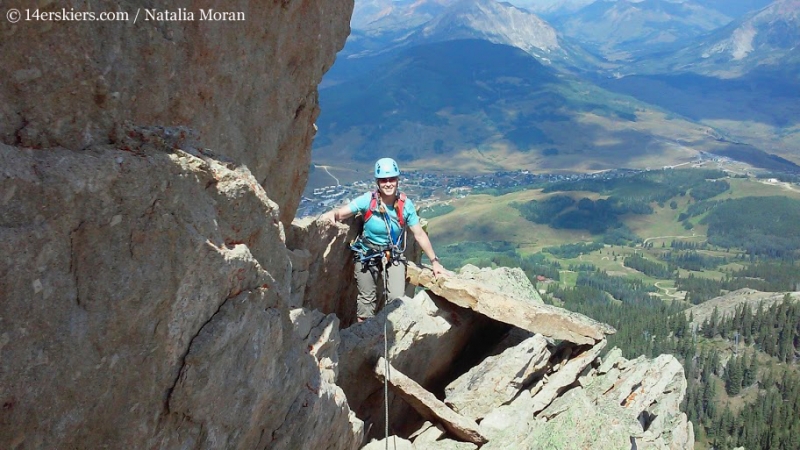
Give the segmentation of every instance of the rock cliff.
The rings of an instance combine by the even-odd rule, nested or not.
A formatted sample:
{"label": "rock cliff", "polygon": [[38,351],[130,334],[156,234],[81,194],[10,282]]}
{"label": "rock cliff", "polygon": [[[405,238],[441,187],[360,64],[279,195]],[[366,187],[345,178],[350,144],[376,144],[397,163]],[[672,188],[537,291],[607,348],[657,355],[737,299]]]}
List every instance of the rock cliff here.
{"label": "rock cliff", "polygon": [[[118,144],[125,130],[119,127],[127,122],[139,126],[189,126],[198,132],[203,146],[247,167],[281,209],[280,217],[285,226],[292,220],[307,176],[314,122],[318,114],[317,86],[349,33],[349,19],[353,6],[353,0],[316,1],[312,0],[250,1],[197,0],[178,5],[154,7],[153,2],[137,0],[60,1],[45,0],[21,10],[22,14],[74,12],[122,13],[125,20],[109,21],[20,20],[16,23],[0,21],[0,53],[3,59],[0,70],[0,141],[8,145],[39,149],[57,147],[80,151],[99,144]],[[201,21],[201,10],[243,13],[244,21]],[[157,13],[154,17],[185,19],[191,12],[193,20],[150,20],[147,11]]]}
{"label": "rock cliff", "polygon": [[[462,418],[487,442],[483,448],[571,448],[567,442],[622,448],[692,448],[691,425],[677,409],[686,387],[682,370],[673,357],[628,361],[613,352],[599,360],[610,327],[544,304],[518,269],[488,271],[470,268],[448,280],[434,280],[422,269],[413,279],[427,288],[392,303],[374,319],[353,326],[352,265],[346,249],[354,228],[292,219],[305,180],[317,112],[316,87],[347,35],[352,0],[316,1],[306,0],[214,2],[191,1],[184,11],[207,9],[243,12],[246,20],[238,23],[166,20],[116,23],[67,21],[1,23],[0,108],[0,403],[0,449],[89,448],[357,449],[379,433],[388,407],[391,433],[418,448],[475,448],[439,430],[456,429],[435,414]],[[428,417],[393,393],[385,406],[375,363],[380,355],[426,395],[434,410]],[[52,2],[39,2],[40,11],[140,12],[153,5],[144,1]],[[409,259],[418,260],[419,250],[411,245]],[[521,307],[519,318],[507,313]]]}
{"label": "rock cliff", "polygon": [[130,20],[118,22],[4,20],[0,26],[0,77],[0,231],[0,437],[0,448],[319,448],[331,444],[338,448],[357,448],[361,442],[361,423],[350,411],[344,395],[329,372],[319,369],[328,360],[314,351],[292,321],[292,255],[286,248],[285,226],[292,220],[307,172],[314,121],[318,111],[316,87],[346,38],[353,0],[302,1],[188,1],[184,11],[236,11],[245,14],[242,22],[144,20],[144,9],[153,8],[151,1],[38,2],[39,12],[127,12]]}

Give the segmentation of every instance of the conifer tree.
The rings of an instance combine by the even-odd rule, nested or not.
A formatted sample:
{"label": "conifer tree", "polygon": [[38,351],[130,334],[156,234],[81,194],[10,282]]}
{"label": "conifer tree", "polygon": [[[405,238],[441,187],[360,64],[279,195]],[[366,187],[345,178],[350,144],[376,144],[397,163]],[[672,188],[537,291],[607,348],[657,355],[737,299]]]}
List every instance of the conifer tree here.
{"label": "conifer tree", "polygon": [[763,300],[759,302],[758,307],[754,315],[753,322],[751,327],[751,331],[754,335],[760,332],[764,313],[764,309]]}
{"label": "conifer tree", "polygon": [[708,417],[712,418],[717,415],[715,399],[716,399],[716,383],[712,382],[704,384],[702,400],[702,405],[704,414]]}
{"label": "conifer tree", "polygon": [[742,307],[742,318],[740,328],[743,337],[746,344],[751,344],[753,332],[752,328],[753,320],[753,314],[752,310],[746,302]]}
{"label": "conifer tree", "polygon": [[711,377],[713,370],[713,366],[708,354],[707,350],[704,349],[702,353],[701,352],[700,362],[699,362],[702,366],[701,379],[701,383],[706,384],[712,382]]}
{"label": "conifer tree", "polygon": [[744,386],[751,386],[756,382],[758,373],[758,361],[757,354],[754,352],[749,361],[749,363],[744,373],[743,382]]}
{"label": "conifer tree", "polygon": [[713,332],[712,325],[709,319],[708,318],[703,321],[702,327],[702,333],[705,338],[709,339],[713,338]]}
{"label": "conifer tree", "polygon": [[750,357],[749,357],[747,352],[743,352],[741,357],[737,358],[740,369],[739,369],[742,374],[742,387],[745,388],[753,384],[747,382],[749,378]]}
{"label": "conifer tree", "polygon": [[794,350],[793,341],[794,343],[793,328],[787,323],[783,323],[781,331],[779,332],[778,341],[777,357],[780,360],[787,363],[791,361],[794,355]]}
{"label": "conifer tree", "polygon": [[711,326],[711,339],[719,333],[718,327],[719,325],[719,313],[718,308],[719,307],[715,306],[712,313],[710,320]]}
{"label": "conifer tree", "polygon": [[727,393],[732,396],[740,393],[742,385],[742,381],[743,375],[741,370],[741,366],[738,360],[740,358],[731,357],[728,361],[726,367],[724,379],[725,381],[725,388]]}

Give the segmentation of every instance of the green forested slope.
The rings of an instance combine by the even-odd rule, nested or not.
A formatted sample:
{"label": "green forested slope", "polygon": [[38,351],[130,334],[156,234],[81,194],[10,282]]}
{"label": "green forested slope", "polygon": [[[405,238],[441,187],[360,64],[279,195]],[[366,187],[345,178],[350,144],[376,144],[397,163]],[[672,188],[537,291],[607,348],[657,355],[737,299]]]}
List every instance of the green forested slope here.
{"label": "green forested slope", "polygon": [[[644,173],[620,180],[585,180],[551,185],[534,191],[520,191],[489,198],[469,197],[451,204],[452,210],[431,220],[431,235],[446,266],[452,268],[467,262],[481,266],[521,266],[549,302],[585,314],[615,327],[619,332],[609,338],[609,348],[619,346],[627,357],[671,353],[684,362],[689,387],[683,407],[695,425],[699,448],[796,449],[800,424],[800,382],[796,361],[800,344],[800,317],[797,305],[789,302],[770,307],[743,309],[725,319],[720,313],[693,327],[684,310],[730,291],[745,288],[776,292],[794,291],[800,279],[797,246],[790,245],[800,228],[795,216],[800,208],[800,193],[788,185],[769,185],[752,178],[731,178],[717,171],[667,170]],[[638,205],[635,211],[619,209],[621,205]],[[564,227],[561,219],[580,217]]]}

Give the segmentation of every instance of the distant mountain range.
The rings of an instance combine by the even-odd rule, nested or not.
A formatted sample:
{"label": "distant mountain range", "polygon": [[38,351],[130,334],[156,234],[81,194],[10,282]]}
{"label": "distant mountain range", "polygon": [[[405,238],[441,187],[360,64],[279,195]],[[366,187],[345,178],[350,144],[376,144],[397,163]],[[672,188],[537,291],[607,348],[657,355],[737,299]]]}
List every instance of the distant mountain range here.
{"label": "distant mountain range", "polygon": [[800,161],[797,149],[800,142],[800,27],[800,0],[778,0],[764,8],[741,17],[713,32],[696,38],[679,49],[650,56],[620,69],[626,76],[597,81],[599,85],[622,94],[631,95],[642,101],[674,112],[692,120],[711,126],[731,140],[750,144],[794,161]]}
{"label": "distant mountain range", "polygon": [[397,29],[408,29],[425,23],[437,16],[441,11],[459,0],[357,0],[355,4],[350,26],[355,30],[366,31],[378,34],[382,32]]}
{"label": "distant mountain range", "polygon": [[549,20],[564,15],[573,13],[594,2],[596,0],[515,0],[510,3],[525,9]]}
{"label": "distant mountain range", "polygon": [[[692,160],[700,150],[709,151],[722,146],[709,129],[675,118],[632,98],[611,93],[577,77],[567,76],[514,47],[472,39],[431,43],[400,50],[360,77],[320,91],[320,103],[324,109],[317,122],[319,130],[315,143],[314,160],[331,166],[347,162],[366,165],[380,156],[391,156],[412,167],[447,170],[505,170],[517,168],[532,168],[554,170],[599,170],[617,167],[655,167]],[[698,146],[698,150],[688,149],[688,143]]]}
{"label": "distant mountain range", "polygon": [[356,8],[354,14],[353,35],[343,53],[345,57],[369,57],[401,48],[449,40],[468,39],[480,39],[519,48],[533,55],[546,64],[555,64],[564,70],[577,69],[596,69],[602,62],[580,46],[562,38],[552,26],[531,12],[514,6],[509,3],[492,0],[426,0],[389,2],[385,0],[366,0],[366,4]]}
{"label": "distant mountain range", "polygon": [[678,51],[661,58],[662,64],[653,66],[669,72],[680,71],[693,72],[723,78],[734,78],[768,66],[796,69],[800,61],[800,52],[797,47],[800,42],[800,0],[778,0],[761,10],[738,19],[708,35],[696,40]]}
{"label": "distant mountain range", "polygon": [[705,7],[695,2],[685,2],[677,3],[665,0],[650,0],[636,1],[621,0],[612,2],[606,1],[597,1],[574,13],[554,20],[553,24],[566,35],[579,40],[600,54],[612,60],[629,60],[643,52],[650,53],[684,43],[689,39],[719,28],[731,22],[732,18],[713,9]]}
{"label": "distant mountain range", "polygon": [[[559,170],[593,170],[617,167],[650,167],[685,162],[700,151],[727,152],[752,161],[800,161],[795,149],[800,141],[800,82],[797,69],[800,0],[779,0],[757,11],[720,13],[723,3],[712,0],[597,1],[550,23],[523,7],[538,0],[516,1],[517,6],[492,0],[356,0],[350,39],[321,85],[319,131],[314,144],[315,163],[364,165],[380,155],[393,156],[412,166],[455,170],[493,170],[520,167]],[[759,8],[765,1],[737,2]]]}
{"label": "distant mountain range", "polygon": [[[618,0],[516,0],[512,0],[511,3],[535,13],[548,20],[553,20],[577,12],[588,5],[600,3],[614,3]],[[769,4],[771,0],[694,0],[693,3],[703,7],[712,9],[731,17],[739,17],[750,12],[760,9]],[[688,3],[684,0],[675,0],[671,3]]]}

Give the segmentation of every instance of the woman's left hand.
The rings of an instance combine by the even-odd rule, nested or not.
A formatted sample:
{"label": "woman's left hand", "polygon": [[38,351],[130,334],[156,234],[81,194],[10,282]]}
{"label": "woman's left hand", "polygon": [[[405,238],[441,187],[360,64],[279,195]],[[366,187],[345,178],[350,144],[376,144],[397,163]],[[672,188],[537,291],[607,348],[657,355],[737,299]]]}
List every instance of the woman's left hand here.
{"label": "woman's left hand", "polygon": [[328,223],[334,224],[337,222],[335,210],[332,210],[325,213],[321,215],[319,219],[323,221],[330,222]]}
{"label": "woman's left hand", "polygon": [[438,260],[434,260],[432,264],[433,274],[434,272],[434,277],[438,277],[447,273],[443,266],[442,265]]}

